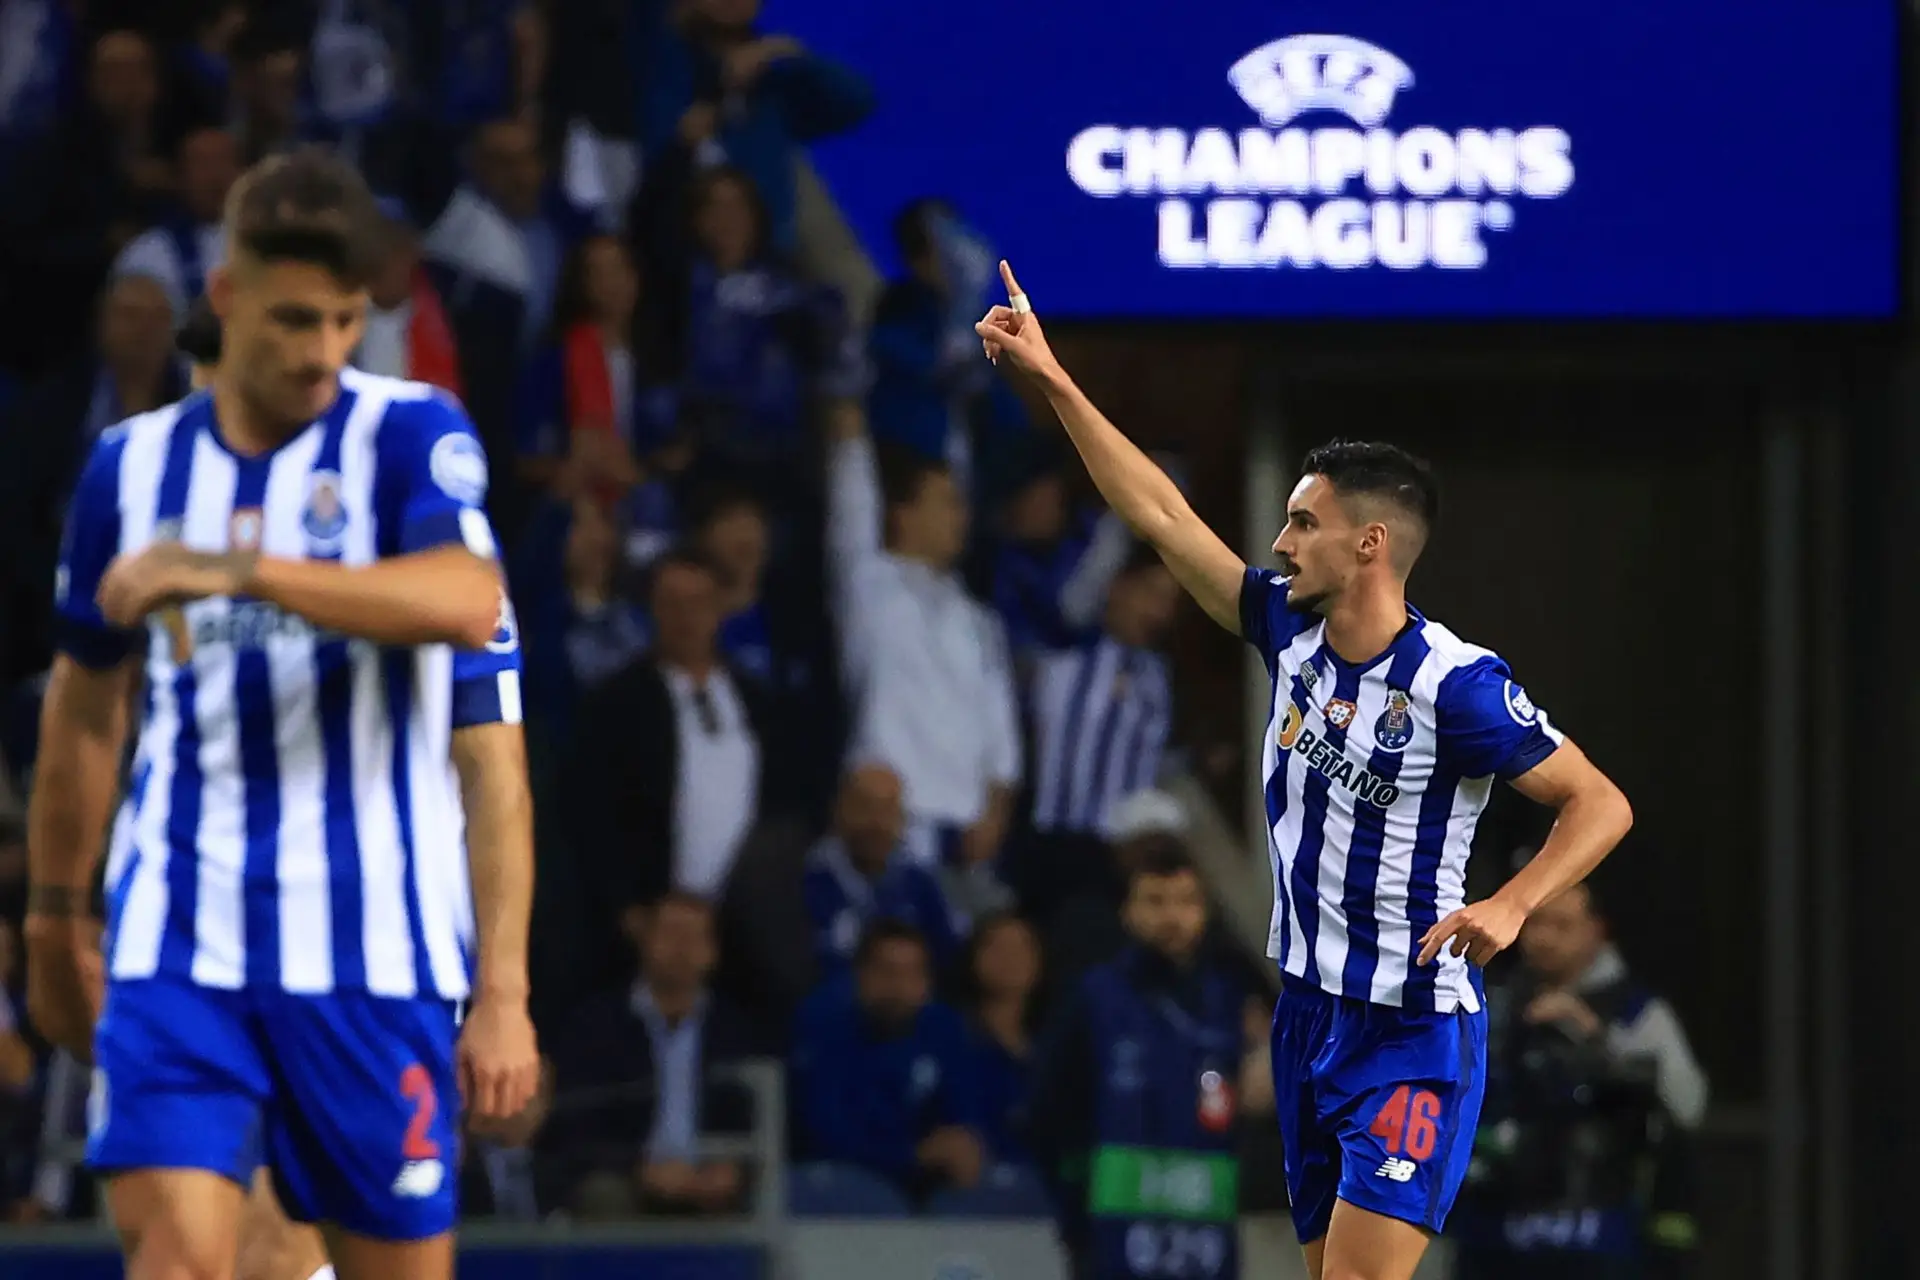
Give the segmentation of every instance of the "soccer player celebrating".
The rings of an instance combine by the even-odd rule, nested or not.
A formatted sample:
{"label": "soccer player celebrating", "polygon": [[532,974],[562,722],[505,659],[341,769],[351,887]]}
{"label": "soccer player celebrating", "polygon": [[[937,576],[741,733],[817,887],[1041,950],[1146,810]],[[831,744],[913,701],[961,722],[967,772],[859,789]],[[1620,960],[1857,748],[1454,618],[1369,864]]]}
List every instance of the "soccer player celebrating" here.
{"label": "soccer player celebrating", "polygon": [[[1485,1018],[1478,967],[1514,941],[1529,911],[1589,874],[1631,826],[1627,799],[1534,705],[1497,654],[1465,642],[1406,603],[1405,582],[1435,523],[1438,492],[1425,466],[1388,444],[1332,443],[1308,454],[1273,549],[1282,572],[1250,568],[1199,519],[1173,482],[1085,397],[1055,358],[1029,300],[1002,262],[1010,304],[992,308],[976,329],[991,360],[1007,359],[1045,393],[1110,506],[1150,543],[1211,618],[1258,649],[1274,681],[1263,763],[1275,897],[1268,951],[1284,972],[1271,1049],[1293,1217],[1314,1280],[1408,1280],[1448,1212],[1465,1176],[1485,1086]],[[1496,777],[1559,815],[1539,855],[1490,899],[1464,904],[1465,868],[1475,827]]]}
{"label": "soccer player celebrating", "polygon": [[[208,278],[226,349],[206,392],[104,433],[76,487],[56,590],[61,639],[46,701],[30,828],[29,1005],[43,1032],[96,1062],[89,1148],[135,1280],[231,1274],[249,1181],[265,1164],[292,1216],[322,1225],[341,1280],[448,1280],[453,1270],[455,1114],[463,1097],[476,1121],[513,1116],[532,1095],[539,1067],[527,1008],[526,941],[533,871],[524,759],[509,680],[455,685],[456,651],[510,653],[511,627],[485,514],[486,460],[461,410],[433,389],[347,370],[365,316],[367,250],[378,211],[357,173],[321,152],[267,160],[236,185],[226,216],[230,261]],[[146,674],[138,746],[108,853],[105,966],[85,917],[93,869],[117,786],[135,664]],[[491,719],[464,702],[496,700]]]}

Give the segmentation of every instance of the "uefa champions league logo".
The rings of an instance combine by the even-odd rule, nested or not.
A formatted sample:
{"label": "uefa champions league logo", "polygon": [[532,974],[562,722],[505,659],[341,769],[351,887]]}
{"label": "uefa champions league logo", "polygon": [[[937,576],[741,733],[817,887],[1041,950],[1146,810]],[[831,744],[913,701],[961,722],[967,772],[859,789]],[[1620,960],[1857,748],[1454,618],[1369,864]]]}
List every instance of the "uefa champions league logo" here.
{"label": "uefa champions league logo", "polygon": [[1479,270],[1492,260],[1491,236],[1515,229],[1523,203],[1556,200],[1573,186],[1572,138],[1550,124],[1515,128],[1475,120],[1468,127],[1390,126],[1412,98],[1415,71],[1393,52],[1352,36],[1301,33],[1269,41],[1233,62],[1225,79],[1258,122],[1257,128],[1222,122],[1202,126],[1098,123],[1081,130],[1067,145],[1068,176],[1086,195],[1102,200],[1146,197],[1157,200],[1157,255],[1163,267],[1183,269]]}

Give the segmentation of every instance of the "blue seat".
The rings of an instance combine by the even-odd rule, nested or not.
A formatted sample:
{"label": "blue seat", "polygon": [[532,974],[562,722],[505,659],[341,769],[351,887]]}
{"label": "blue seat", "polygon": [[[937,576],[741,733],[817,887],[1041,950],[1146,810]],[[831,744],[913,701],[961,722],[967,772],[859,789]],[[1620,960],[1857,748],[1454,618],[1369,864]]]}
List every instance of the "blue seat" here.
{"label": "blue seat", "polygon": [[796,1216],[825,1217],[901,1218],[910,1215],[910,1206],[901,1191],[881,1177],[858,1166],[831,1162],[817,1162],[800,1165],[790,1169],[787,1182],[789,1209]]}
{"label": "blue seat", "polygon": [[1036,1173],[1023,1165],[996,1164],[985,1171],[979,1184],[969,1189],[949,1189],[938,1192],[927,1201],[925,1214],[932,1217],[975,1218],[1043,1218],[1052,1216],[1051,1205],[1045,1189]]}

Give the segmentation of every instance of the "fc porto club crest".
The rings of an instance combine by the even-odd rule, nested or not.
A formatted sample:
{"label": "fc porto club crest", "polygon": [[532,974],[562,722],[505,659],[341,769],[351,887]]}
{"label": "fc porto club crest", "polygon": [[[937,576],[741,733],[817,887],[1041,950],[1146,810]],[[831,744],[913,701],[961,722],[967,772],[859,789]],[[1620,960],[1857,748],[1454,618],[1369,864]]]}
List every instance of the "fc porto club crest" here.
{"label": "fc porto club crest", "polygon": [[1411,698],[1407,692],[1392,688],[1388,693],[1385,707],[1375,722],[1374,733],[1378,746],[1387,751],[1401,751],[1408,745],[1414,735]]}
{"label": "fc porto club crest", "polygon": [[339,475],[331,471],[317,471],[310,478],[308,495],[302,518],[302,528],[307,538],[310,551],[319,555],[337,554],[342,546],[347,519]]}

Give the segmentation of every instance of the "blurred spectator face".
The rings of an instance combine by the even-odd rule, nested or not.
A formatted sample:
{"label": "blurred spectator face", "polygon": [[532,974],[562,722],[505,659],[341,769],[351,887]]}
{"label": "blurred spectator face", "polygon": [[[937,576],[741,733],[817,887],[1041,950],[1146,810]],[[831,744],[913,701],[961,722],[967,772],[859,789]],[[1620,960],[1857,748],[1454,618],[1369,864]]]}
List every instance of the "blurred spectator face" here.
{"label": "blurred spectator face", "polygon": [[836,812],[836,830],[856,866],[871,876],[883,870],[898,846],[904,830],[903,786],[898,776],[882,765],[866,765],[851,771],[842,784]]}
{"label": "blurred spectator face", "polygon": [[1063,478],[1056,472],[1045,472],[1032,479],[1010,499],[1007,511],[1008,536],[1016,541],[1040,544],[1052,542],[1064,534],[1068,516],[1066,490]]}
{"label": "blurred spectator face", "polygon": [[926,470],[911,499],[896,504],[891,513],[896,550],[903,554],[923,559],[938,568],[949,568],[957,563],[964,549],[968,530],[968,511],[964,500],[950,473],[942,468]]}
{"label": "blurred spectator face", "polygon": [[291,47],[261,53],[249,59],[239,70],[236,80],[236,88],[250,122],[275,132],[290,130],[296,122],[304,68],[302,51]]}
{"label": "blurred spectator face", "polygon": [[1110,589],[1106,618],[1107,630],[1114,639],[1125,645],[1148,647],[1157,644],[1171,626],[1178,608],[1181,593],[1177,582],[1164,566],[1157,564],[1139,566],[1116,578]]}
{"label": "blurred spectator face", "polygon": [[339,375],[363,335],[368,296],[365,289],[348,286],[323,267],[294,262],[262,262],[239,254],[209,274],[208,299],[224,323],[223,364],[232,361],[241,390],[256,412],[280,424],[306,423],[321,415],[336,398]]}
{"label": "blurred spectator face", "polygon": [[643,973],[648,983],[658,990],[683,993],[703,986],[716,961],[717,950],[712,910],[706,904],[686,897],[670,896],[656,905],[642,940]]}
{"label": "blurred spectator face", "polygon": [[619,543],[613,520],[599,503],[583,498],[574,503],[564,556],[566,577],[570,589],[579,594],[603,596],[609,592],[618,561]]}
{"label": "blurred spectator face", "polygon": [[7,988],[12,985],[16,972],[16,950],[18,946],[18,939],[12,922],[4,916],[0,916],[0,988]]}
{"label": "blurred spectator face", "polygon": [[1170,960],[1182,964],[1194,955],[1207,924],[1207,905],[1198,875],[1188,868],[1174,873],[1163,875],[1144,873],[1134,876],[1125,907],[1126,927],[1140,942]]}
{"label": "blurred spectator face", "polygon": [[631,320],[639,300],[639,281],[637,271],[626,247],[614,237],[600,236],[589,240],[581,249],[585,301],[594,321],[606,324],[622,324]]}
{"label": "blurred spectator face", "polygon": [[712,262],[723,272],[740,269],[752,261],[758,249],[759,231],[757,214],[751,193],[741,176],[721,175],[706,183],[694,220],[695,237]]}
{"label": "blurred spectator face", "polygon": [[369,294],[374,305],[384,310],[390,310],[401,305],[411,297],[420,259],[419,235],[409,223],[389,219],[382,229],[383,243],[380,263],[369,283]]}
{"label": "blurred spectator face", "polygon": [[721,621],[718,585],[710,571],[703,567],[666,558],[656,566],[650,603],[656,627],[656,646],[660,657],[672,664],[683,666],[703,666],[712,662]]}
{"label": "blurred spectator face", "polygon": [[756,503],[742,500],[716,511],[707,522],[701,536],[702,551],[714,565],[724,587],[729,590],[749,589],[757,593],[769,554],[769,532],[766,518]]}
{"label": "blurred spectator face", "polygon": [[159,282],[143,276],[126,276],[113,280],[103,300],[98,327],[98,339],[103,360],[117,374],[127,377],[156,377],[171,357],[173,349],[173,308]]}
{"label": "blurred spectator face", "polygon": [[159,86],[153,49],[144,37],[132,31],[112,31],[103,35],[94,46],[88,81],[89,94],[96,108],[109,120],[121,125],[140,122],[150,116],[158,100]]}
{"label": "blurred spectator face", "polygon": [[1523,924],[1518,943],[1526,965],[1548,983],[1562,985],[1574,982],[1592,965],[1605,941],[1605,926],[1593,908],[1591,897],[1585,887],[1578,884],[1538,907]]}
{"label": "blurred spectator face", "polygon": [[1037,984],[1040,970],[1040,947],[1031,927],[1018,917],[1006,916],[992,922],[976,940],[973,976],[980,992],[988,999],[1028,995]]}
{"label": "blurred spectator face", "polygon": [[228,192],[239,174],[239,146],[231,134],[221,129],[200,129],[186,136],[180,144],[177,161],[179,190],[182,202],[191,216],[199,222],[213,222],[220,219]]}
{"label": "blurred spectator face", "polygon": [[475,176],[483,192],[511,218],[521,222],[535,217],[540,210],[545,171],[536,136],[530,127],[515,121],[495,121],[482,127],[475,140]]}
{"label": "blurred spectator face", "polygon": [[888,938],[874,945],[856,970],[856,988],[859,1001],[866,1014],[884,1030],[891,1032],[905,1031],[929,1000],[931,985],[926,947],[916,939]]}

